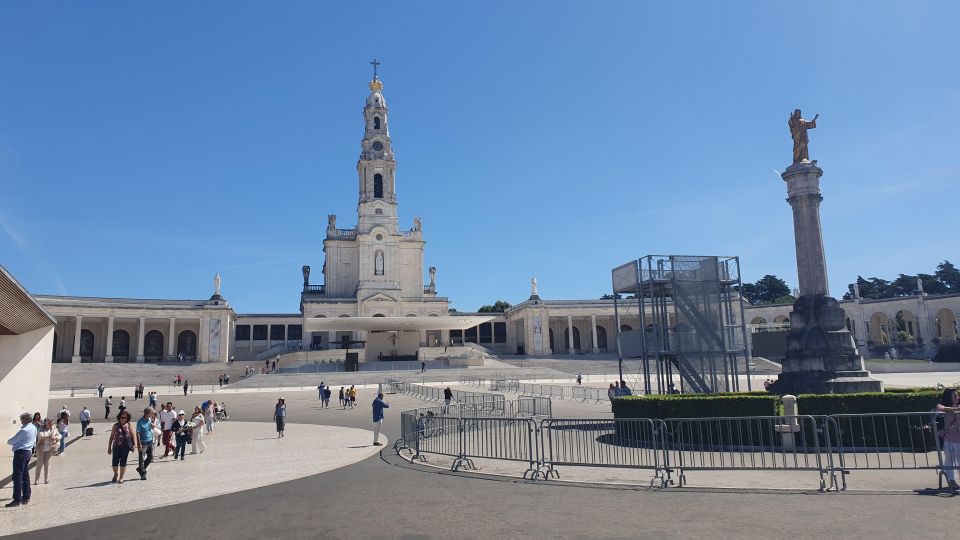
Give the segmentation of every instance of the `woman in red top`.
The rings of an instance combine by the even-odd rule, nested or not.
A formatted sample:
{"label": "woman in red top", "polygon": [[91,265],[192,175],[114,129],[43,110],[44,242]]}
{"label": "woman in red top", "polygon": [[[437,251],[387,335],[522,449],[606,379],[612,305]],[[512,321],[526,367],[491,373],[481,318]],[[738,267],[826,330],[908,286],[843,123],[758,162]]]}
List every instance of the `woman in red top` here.
{"label": "woman in red top", "polygon": [[131,450],[137,446],[137,435],[135,430],[130,426],[130,415],[125,409],[118,414],[117,420],[112,429],[108,444],[108,455],[112,455],[112,466],[114,474],[112,482],[122,484],[127,462],[127,458]]}

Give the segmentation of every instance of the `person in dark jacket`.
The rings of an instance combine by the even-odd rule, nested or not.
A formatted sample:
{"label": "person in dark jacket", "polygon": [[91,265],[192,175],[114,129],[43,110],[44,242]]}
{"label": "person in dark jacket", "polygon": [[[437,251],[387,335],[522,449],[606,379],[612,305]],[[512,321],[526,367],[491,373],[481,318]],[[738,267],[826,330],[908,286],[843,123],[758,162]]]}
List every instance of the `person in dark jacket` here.
{"label": "person in dark jacket", "polygon": [[184,460],[186,445],[190,442],[191,434],[191,428],[183,410],[178,411],[177,419],[173,423],[172,430],[175,435],[175,439],[176,445],[173,456],[175,460],[179,456],[181,460]]}
{"label": "person in dark jacket", "polygon": [[379,438],[382,426],[384,415],[384,409],[390,407],[387,403],[383,401],[383,393],[378,393],[377,398],[373,401],[372,406],[374,429],[374,446],[382,446],[382,443],[379,442]]}

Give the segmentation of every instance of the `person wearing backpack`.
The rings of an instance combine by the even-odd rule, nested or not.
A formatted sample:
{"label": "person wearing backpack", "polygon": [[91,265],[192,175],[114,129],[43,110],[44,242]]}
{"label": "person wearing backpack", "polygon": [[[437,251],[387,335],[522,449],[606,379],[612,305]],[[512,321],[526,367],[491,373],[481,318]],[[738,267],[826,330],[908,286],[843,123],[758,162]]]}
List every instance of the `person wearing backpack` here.
{"label": "person wearing backpack", "polygon": [[937,411],[943,413],[943,430],[944,466],[943,471],[948,480],[950,488],[954,490],[960,489],[956,479],[956,472],[960,466],[960,395],[956,389],[948,388],[943,391],[940,403],[936,407]]}

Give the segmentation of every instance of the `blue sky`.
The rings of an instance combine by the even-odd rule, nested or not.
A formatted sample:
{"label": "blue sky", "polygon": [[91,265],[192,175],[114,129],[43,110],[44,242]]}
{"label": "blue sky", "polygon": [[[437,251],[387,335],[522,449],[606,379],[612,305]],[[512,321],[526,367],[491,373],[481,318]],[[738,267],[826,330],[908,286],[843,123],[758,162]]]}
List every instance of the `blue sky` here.
{"label": "blue sky", "polygon": [[327,213],[337,213],[341,227],[355,224],[362,110],[373,57],[379,57],[398,164],[397,181],[401,226],[421,215],[427,244],[425,266],[438,266],[438,290],[462,311],[502,298],[514,304],[529,295],[529,278],[536,274],[543,298],[594,298],[609,291],[611,267],[649,253],[740,255],[746,279],[773,273],[796,285],[791,215],[784,183],[775,174],[791,163],[787,116],[794,107],[822,115],[811,137],[811,155],[824,168],[822,216],[832,293],[840,296],[857,274],[892,278],[898,273],[930,272],[945,257],[959,264],[956,203],[960,172],[956,126],[960,123],[959,6],[949,2],[482,2],[286,2],[8,2],[0,5],[0,261],[33,293],[155,298],[206,298],[215,272],[223,274],[223,292],[238,312],[297,312],[302,264],[320,268]]}

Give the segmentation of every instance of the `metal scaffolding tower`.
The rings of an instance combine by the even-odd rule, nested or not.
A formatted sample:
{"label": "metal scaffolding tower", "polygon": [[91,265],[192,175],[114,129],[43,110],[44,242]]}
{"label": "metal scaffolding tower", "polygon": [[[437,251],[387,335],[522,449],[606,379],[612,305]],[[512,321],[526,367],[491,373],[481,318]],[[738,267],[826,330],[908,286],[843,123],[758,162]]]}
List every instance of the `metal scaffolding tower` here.
{"label": "metal scaffolding tower", "polygon": [[[679,380],[680,391],[702,393],[741,391],[740,374],[746,375],[747,389],[751,389],[749,356],[742,300],[738,292],[741,283],[738,257],[708,256],[668,256],[650,255],[615,268],[612,272],[618,335],[617,343],[621,364],[624,357],[642,358],[642,376],[645,392],[668,393],[672,381]],[[621,316],[628,314],[634,302],[617,299],[620,294],[634,294],[641,328],[623,331],[620,321]]]}

